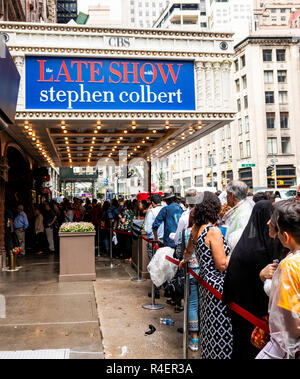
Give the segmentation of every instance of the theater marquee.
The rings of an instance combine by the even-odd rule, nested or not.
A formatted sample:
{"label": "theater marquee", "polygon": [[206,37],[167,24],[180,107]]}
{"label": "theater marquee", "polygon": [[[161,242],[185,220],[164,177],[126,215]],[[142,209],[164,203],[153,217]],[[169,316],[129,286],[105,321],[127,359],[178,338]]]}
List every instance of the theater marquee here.
{"label": "theater marquee", "polygon": [[191,111],[195,110],[194,61],[186,61],[127,59],[84,59],[68,57],[48,57],[26,56],[26,109],[65,110],[160,110]]}

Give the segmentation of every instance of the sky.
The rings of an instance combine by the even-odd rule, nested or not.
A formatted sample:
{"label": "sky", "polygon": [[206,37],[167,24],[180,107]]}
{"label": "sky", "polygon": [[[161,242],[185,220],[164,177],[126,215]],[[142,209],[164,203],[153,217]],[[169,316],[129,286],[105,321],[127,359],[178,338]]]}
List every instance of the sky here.
{"label": "sky", "polygon": [[123,0],[78,0],[78,11],[88,14],[88,6],[91,5],[100,3],[101,5],[105,5],[110,4],[114,18],[118,19],[121,18],[121,1]]}

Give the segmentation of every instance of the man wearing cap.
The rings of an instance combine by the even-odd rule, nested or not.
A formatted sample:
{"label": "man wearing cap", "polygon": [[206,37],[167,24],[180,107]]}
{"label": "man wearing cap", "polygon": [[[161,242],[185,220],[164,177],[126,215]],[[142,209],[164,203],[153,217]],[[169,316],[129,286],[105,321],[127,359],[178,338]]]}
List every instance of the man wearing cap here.
{"label": "man wearing cap", "polygon": [[[197,203],[197,202],[201,202],[201,198],[200,194],[198,194],[196,190],[191,188],[192,189],[188,189],[185,195],[186,200],[186,204],[188,207],[186,211],[184,211],[179,220],[177,228],[176,233],[171,233],[170,238],[174,240],[176,247],[177,245],[177,250],[181,250],[182,238],[182,234],[183,230],[187,229],[188,226],[190,213],[192,209]],[[203,194],[202,197],[203,199]]]}
{"label": "man wearing cap", "polygon": [[154,239],[157,240],[158,238],[158,230],[161,224],[164,223],[164,231],[163,240],[164,246],[169,246],[167,247],[175,248],[175,242],[170,239],[170,233],[175,233],[177,229],[178,223],[183,211],[179,204],[176,202],[176,198],[174,194],[171,194],[164,198],[167,206],[161,209],[156,218],[154,222],[152,227],[154,235]]}

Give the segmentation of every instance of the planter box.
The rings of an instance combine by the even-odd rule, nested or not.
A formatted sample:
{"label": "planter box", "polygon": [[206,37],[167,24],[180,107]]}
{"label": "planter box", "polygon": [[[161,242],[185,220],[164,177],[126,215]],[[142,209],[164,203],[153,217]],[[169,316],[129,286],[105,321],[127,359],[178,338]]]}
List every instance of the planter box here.
{"label": "planter box", "polygon": [[81,233],[59,232],[60,248],[60,268],[59,281],[64,282],[87,281],[96,280],[95,261],[95,232]]}

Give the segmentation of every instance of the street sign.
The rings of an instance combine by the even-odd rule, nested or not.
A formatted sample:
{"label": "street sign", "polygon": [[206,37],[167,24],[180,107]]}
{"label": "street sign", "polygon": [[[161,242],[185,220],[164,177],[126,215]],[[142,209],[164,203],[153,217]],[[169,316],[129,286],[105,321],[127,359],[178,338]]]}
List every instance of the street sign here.
{"label": "street sign", "polygon": [[251,164],[253,163],[249,164],[243,164],[240,166],[245,167],[254,167],[257,165],[255,164]]}

